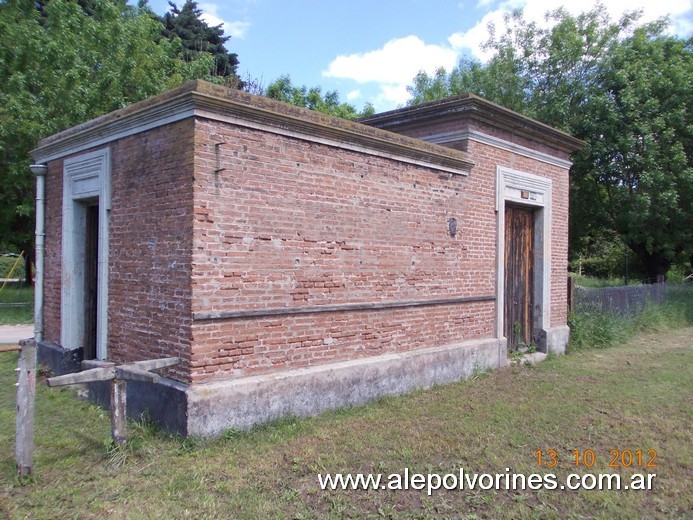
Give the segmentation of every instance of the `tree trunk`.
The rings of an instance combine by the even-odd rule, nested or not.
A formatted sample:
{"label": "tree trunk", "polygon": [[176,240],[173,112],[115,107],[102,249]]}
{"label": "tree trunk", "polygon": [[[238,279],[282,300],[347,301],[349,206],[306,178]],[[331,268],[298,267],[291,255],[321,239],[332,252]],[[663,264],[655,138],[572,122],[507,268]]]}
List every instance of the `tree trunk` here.
{"label": "tree trunk", "polygon": [[646,273],[647,278],[646,283],[656,283],[658,276],[666,276],[671,266],[672,262],[661,253],[656,252],[652,253],[648,251],[646,244],[629,244],[630,249],[632,250],[641,261]]}
{"label": "tree trunk", "polygon": [[34,252],[34,247],[27,247],[25,250],[25,282],[26,286],[33,286],[33,274]]}

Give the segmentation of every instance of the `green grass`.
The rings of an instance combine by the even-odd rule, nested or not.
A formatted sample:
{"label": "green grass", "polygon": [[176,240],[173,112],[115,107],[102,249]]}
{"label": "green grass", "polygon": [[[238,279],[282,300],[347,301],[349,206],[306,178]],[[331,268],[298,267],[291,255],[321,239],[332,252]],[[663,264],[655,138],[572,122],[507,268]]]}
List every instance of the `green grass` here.
{"label": "green grass", "polygon": [[[608,287],[618,287],[624,285],[624,277],[604,278],[599,278],[583,276],[576,273],[569,273],[569,276],[575,280],[576,285],[595,288]],[[642,283],[640,280],[629,280],[629,285],[637,285]]]}
{"label": "green grass", "polygon": [[[0,293],[0,325],[7,325],[31,323],[33,320],[33,305],[34,295],[33,288],[24,286],[23,284],[11,283],[7,283]],[[9,304],[21,304],[19,305],[7,305]]]}
{"label": "green grass", "polygon": [[[160,432],[148,422],[130,426],[130,445],[122,449],[111,446],[108,413],[76,398],[71,390],[39,386],[37,393],[35,476],[24,483],[15,478],[13,457],[15,354],[1,355],[0,366],[0,517],[12,518],[348,518],[683,518],[689,515],[693,484],[689,476],[693,462],[691,425],[692,327],[655,334],[641,334],[610,349],[579,351],[567,356],[552,357],[535,367],[510,367],[479,376],[473,380],[439,387],[398,398],[385,398],[366,406],[331,412],[311,419],[287,419],[244,432],[230,431],[217,440],[179,439]],[[455,473],[462,467],[468,471],[502,473],[507,469],[524,474],[554,472],[561,478],[576,471],[571,462],[573,450],[594,450],[598,460],[590,472],[619,472],[626,476],[644,470],[608,468],[609,450],[658,450],[654,491],[438,491],[429,496],[423,491],[320,491],[316,474],[334,472],[402,473],[406,467],[412,472]],[[556,449],[560,463],[552,470],[537,467],[535,451]]]}

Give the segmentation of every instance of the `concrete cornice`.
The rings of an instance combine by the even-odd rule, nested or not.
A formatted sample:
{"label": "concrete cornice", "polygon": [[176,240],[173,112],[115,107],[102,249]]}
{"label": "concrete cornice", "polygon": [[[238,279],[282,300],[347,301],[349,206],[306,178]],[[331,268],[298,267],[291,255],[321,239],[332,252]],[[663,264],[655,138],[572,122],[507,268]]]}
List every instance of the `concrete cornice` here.
{"label": "concrete cornice", "polygon": [[36,163],[43,163],[98,146],[154,128],[192,117],[217,120],[379,156],[462,175],[468,174],[474,164],[466,153],[351,121],[333,117],[266,98],[197,80],[173,90],[105,115],[42,140],[30,154]]}
{"label": "concrete cornice", "polygon": [[566,169],[570,169],[572,162],[514,143],[477,131],[464,129],[459,131],[434,135],[426,137],[425,141],[443,145],[450,142],[455,142],[463,140],[469,140],[474,141],[509,151],[515,154],[520,155],[555,166]]}
{"label": "concrete cornice", "polygon": [[365,124],[388,130],[396,131],[406,128],[413,128],[425,124],[429,124],[431,120],[439,121],[448,119],[465,118],[477,120],[508,131],[532,140],[549,144],[565,152],[570,153],[580,150],[585,146],[584,142],[566,133],[472,94],[465,94],[460,96],[395,110],[367,117],[359,120]]}

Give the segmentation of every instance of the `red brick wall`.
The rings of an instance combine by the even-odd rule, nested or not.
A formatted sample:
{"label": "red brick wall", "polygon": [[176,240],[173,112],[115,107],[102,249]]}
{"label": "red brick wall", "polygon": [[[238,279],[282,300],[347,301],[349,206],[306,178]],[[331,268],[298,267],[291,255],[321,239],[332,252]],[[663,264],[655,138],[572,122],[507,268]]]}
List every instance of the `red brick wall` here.
{"label": "red brick wall", "polygon": [[[166,374],[187,382],[191,334],[191,284],[190,279],[192,238],[193,120],[186,120],[122,139],[110,144],[111,156],[111,209],[109,221],[109,258],[108,359],[118,362],[173,356],[180,356],[184,361]],[[46,186],[46,250],[45,275],[44,339],[60,344],[61,256],[63,160],[50,161]]]}
{"label": "red brick wall", "polygon": [[568,260],[568,201],[569,177],[566,169],[555,166],[470,140],[468,147],[476,163],[473,172],[477,175],[488,178],[497,176],[497,166],[507,167],[516,170],[552,179],[551,257],[551,305],[550,314],[552,327],[566,324],[567,318],[567,282]]}
{"label": "red brick wall", "polygon": [[169,375],[184,381],[188,380],[187,361],[189,357],[191,334],[191,296],[192,194],[194,121],[189,119],[119,140],[111,145],[112,166],[109,271],[109,358],[119,362],[171,356],[181,357],[183,361]]}
{"label": "red brick wall", "polygon": [[[467,147],[476,165],[468,178],[389,159],[224,123],[190,119],[112,142],[112,208],[110,216],[109,358],[120,361],[178,355],[184,361],[167,375],[185,382],[200,382],[408,350],[494,336],[496,310],[494,300],[380,310],[367,310],[211,320],[193,319],[214,312],[292,308],[308,306],[430,300],[455,297],[487,297],[496,293],[496,243],[495,184],[497,164],[553,179],[552,264],[552,325],[565,325],[568,179],[566,170],[471,141]],[[45,338],[60,342],[60,237],[62,202],[62,160],[50,163],[47,186]],[[457,236],[451,237],[447,220],[457,218]],[[213,146],[221,141],[219,163]]]}
{"label": "red brick wall", "polygon": [[[497,166],[502,166],[552,179],[552,217],[551,228],[552,232],[551,283],[551,326],[566,325],[567,316],[568,225],[569,181],[568,170],[526,157],[473,141],[464,141],[446,144],[446,146],[467,151],[476,164],[472,172],[472,176],[495,180]],[[570,159],[569,154],[548,143],[538,141],[505,129],[494,127],[486,123],[474,120],[462,120],[458,118],[440,122],[428,122],[424,125],[406,127],[401,130],[403,134],[421,139],[440,134],[458,131],[465,128],[483,133],[566,161]]]}
{"label": "red brick wall", "polygon": [[49,342],[60,344],[61,307],[62,228],[63,169],[63,160],[50,161],[46,178],[45,207],[44,285],[44,293],[43,340]]}
{"label": "red brick wall", "polygon": [[[197,128],[193,270],[193,312],[274,308],[446,298],[495,295],[495,242],[494,177],[482,178],[474,170],[468,178],[270,133],[200,119]],[[356,311],[262,318],[198,321],[194,323],[193,381],[201,381],[427,347],[494,335],[495,302],[488,301],[377,311]],[[214,143],[225,142],[220,148],[222,173],[213,173],[217,166]],[[458,218],[458,234],[451,238],[447,219]]]}

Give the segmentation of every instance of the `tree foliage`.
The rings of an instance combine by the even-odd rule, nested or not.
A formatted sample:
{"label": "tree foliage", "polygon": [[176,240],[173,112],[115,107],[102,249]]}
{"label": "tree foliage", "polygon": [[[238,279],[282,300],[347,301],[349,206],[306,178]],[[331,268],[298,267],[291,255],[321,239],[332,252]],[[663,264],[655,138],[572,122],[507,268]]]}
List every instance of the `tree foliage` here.
{"label": "tree foliage", "polygon": [[29,153],[39,139],[160,92],[195,77],[208,77],[213,58],[209,55],[201,55],[190,61],[179,59],[178,44],[162,37],[163,26],[146,6],[133,7],[120,0],[86,0],[80,3],[68,0],[52,0],[34,3],[21,0],[8,0],[0,4],[0,92],[0,240],[0,244],[31,252],[33,241],[33,192],[34,180],[28,168],[30,162]]}
{"label": "tree foliage", "polygon": [[571,170],[571,254],[574,258],[594,246],[594,242],[617,234],[638,258],[647,277],[665,274],[672,263],[693,262],[693,173],[690,160],[692,126],[688,110],[693,82],[692,42],[666,35],[666,20],[644,25],[638,23],[639,13],[629,13],[617,22],[612,21],[603,6],[574,17],[561,9],[548,14],[545,25],[527,22],[520,11],[506,16],[504,32],[498,34],[493,26],[486,47],[496,54],[487,64],[465,59],[449,73],[440,69],[432,77],[420,72],[410,89],[413,104],[470,91],[567,132],[585,141],[588,145],[573,157],[574,164]]}
{"label": "tree foliage", "polygon": [[211,54],[215,60],[211,69],[212,75],[226,79],[226,83],[239,86],[240,81],[237,75],[237,67],[239,63],[237,54],[228,52],[225,45],[231,36],[224,36],[224,32],[221,26],[209,26],[201,17],[202,12],[197,6],[197,1],[187,0],[180,10],[175,3],[169,1],[170,9],[161,19],[164,26],[164,35],[172,41],[178,38],[179,46],[179,51],[184,59],[188,61],[193,60],[202,53]]}
{"label": "tree foliage", "polygon": [[371,104],[366,104],[360,112],[351,104],[340,102],[338,91],[328,91],[323,94],[322,89],[318,87],[307,88],[306,86],[295,86],[288,75],[283,75],[268,86],[263,93],[266,97],[331,115],[347,119],[353,119],[373,114],[374,110]]}

